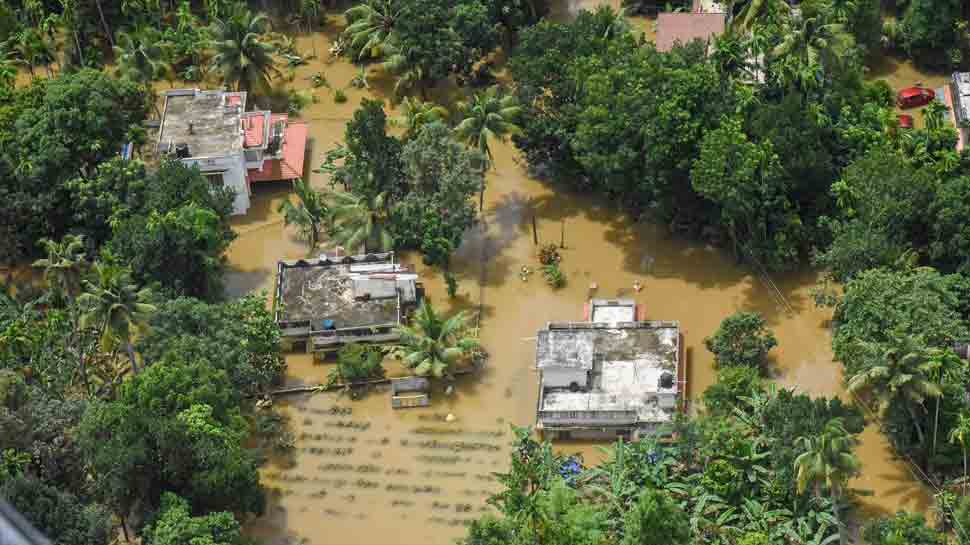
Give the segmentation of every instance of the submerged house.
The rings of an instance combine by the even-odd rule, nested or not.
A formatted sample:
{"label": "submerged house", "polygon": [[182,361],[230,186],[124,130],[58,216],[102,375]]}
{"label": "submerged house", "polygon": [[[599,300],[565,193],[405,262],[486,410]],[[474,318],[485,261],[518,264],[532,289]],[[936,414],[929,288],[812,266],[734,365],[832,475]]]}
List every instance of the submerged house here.
{"label": "submerged house", "polygon": [[277,114],[266,111],[246,111],[247,93],[217,90],[181,89],[166,91],[156,147],[156,155],[174,157],[189,166],[197,166],[213,185],[229,187],[235,191],[234,214],[245,214],[250,206],[251,184],[259,182],[292,180],[303,176],[308,130],[307,124],[290,120],[288,114]]}
{"label": "submerged house", "polygon": [[275,288],[276,318],[285,342],[291,346],[305,342],[308,350],[317,353],[324,353],[336,350],[342,345],[353,342],[381,343],[394,341],[399,338],[396,328],[403,323],[408,311],[418,305],[423,295],[423,289],[415,274],[405,266],[394,262],[393,252],[347,256],[322,256],[318,259],[279,261]]}
{"label": "submerged house", "polygon": [[537,427],[547,439],[589,438],[596,439],[621,437],[631,439],[657,432],[660,426],[671,421],[679,406],[686,380],[683,344],[678,321],[638,321],[636,303],[628,300],[592,300],[588,312],[593,321],[551,323],[537,335],[536,366],[540,374],[537,414]]}
{"label": "submerged house", "polygon": [[936,100],[942,100],[949,108],[949,117],[958,134],[958,140],[956,146],[958,152],[963,150],[970,138],[970,72],[954,72],[949,83],[944,84],[943,88],[936,91]]}
{"label": "submerged house", "polygon": [[695,40],[700,40],[709,45],[712,38],[725,32],[726,16],[724,12],[708,12],[696,10],[692,12],[664,12],[658,14],[656,24],[656,49],[667,53],[677,45],[686,45]]}

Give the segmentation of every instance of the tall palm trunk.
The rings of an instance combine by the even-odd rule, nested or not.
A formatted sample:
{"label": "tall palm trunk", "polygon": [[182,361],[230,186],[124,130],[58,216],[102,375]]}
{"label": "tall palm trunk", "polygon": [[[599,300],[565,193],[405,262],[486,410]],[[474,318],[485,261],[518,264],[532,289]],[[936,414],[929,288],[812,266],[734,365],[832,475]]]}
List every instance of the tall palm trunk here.
{"label": "tall palm trunk", "polygon": [[963,446],[963,495],[966,496],[967,494],[967,447]]}
{"label": "tall palm trunk", "polygon": [[73,29],[72,33],[76,48],[76,52],[78,59],[78,63],[81,67],[85,66],[84,56],[80,41],[76,29]]}
{"label": "tall palm trunk", "polygon": [[831,494],[832,510],[833,516],[836,522],[840,545],[845,545],[846,538],[838,507],[838,496],[833,488]]}
{"label": "tall palm trunk", "polygon": [[940,401],[941,396],[937,396],[936,400],[934,422],[933,437],[931,454],[929,462],[929,467],[932,471],[933,463],[932,461],[935,456],[937,447],[938,425],[939,421]]}
{"label": "tall palm trunk", "polygon": [[101,0],[95,0],[96,5],[99,15],[102,26],[108,38],[110,44],[112,48],[116,45],[113,39],[112,33],[105,17],[102,7]]}
{"label": "tall palm trunk", "polygon": [[138,369],[138,365],[131,341],[128,339],[126,343],[126,351],[131,364],[132,370],[135,375],[136,375],[141,371]]}
{"label": "tall palm trunk", "polygon": [[920,444],[925,444],[925,438],[924,433],[922,427],[919,422],[916,412],[911,404],[907,403],[907,408],[910,415],[913,420],[913,422]]}

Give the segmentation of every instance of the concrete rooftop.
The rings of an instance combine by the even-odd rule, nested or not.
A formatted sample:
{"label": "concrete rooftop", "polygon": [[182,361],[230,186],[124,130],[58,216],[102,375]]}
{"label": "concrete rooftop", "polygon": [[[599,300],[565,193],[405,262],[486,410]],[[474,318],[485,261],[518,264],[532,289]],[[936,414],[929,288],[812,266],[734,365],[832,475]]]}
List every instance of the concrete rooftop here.
{"label": "concrete rooftop", "polygon": [[[351,275],[351,264],[309,264],[282,268],[280,292],[282,305],[279,321],[286,322],[309,320],[316,322],[333,319],[335,329],[394,324],[399,322],[399,303],[396,290],[392,290],[387,298],[379,296],[364,300],[355,297],[355,275]],[[320,329],[320,323],[313,323],[314,329]],[[357,281],[358,291],[362,284]]]}
{"label": "concrete rooftop", "polygon": [[[573,353],[591,353],[593,362],[589,391],[570,391],[566,389],[544,389],[539,411],[635,411],[639,422],[658,422],[670,420],[673,407],[665,408],[658,403],[657,394],[678,394],[677,380],[680,350],[679,343],[679,323],[666,322],[591,323],[587,322],[550,324],[548,330],[539,332],[537,340],[537,366],[546,370]],[[661,385],[661,377],[666,373],[669,384]],[[573,363],[567,362],[563,367],[570,367]]]}
{"label": "concrete rooftop", "polygon": [[630,299],[612,300],[598,299],[593,299],[590,303],[591,311],[590,321],[611,323],[622,322],[633,322],[637,320],[636,311],[636,303]]}
{"label": "concrete rooftop", "polygon": [[242,114],[245,109],[245,93],[228,93],[220,90],[214,91],[190,90],[175,90],[167,92],[159,132],[158,153],[173,152],[177,144],[188,144],[190,157],[214,157],[223,156],[237,151],[243,148],[244,135],[241,122]]}

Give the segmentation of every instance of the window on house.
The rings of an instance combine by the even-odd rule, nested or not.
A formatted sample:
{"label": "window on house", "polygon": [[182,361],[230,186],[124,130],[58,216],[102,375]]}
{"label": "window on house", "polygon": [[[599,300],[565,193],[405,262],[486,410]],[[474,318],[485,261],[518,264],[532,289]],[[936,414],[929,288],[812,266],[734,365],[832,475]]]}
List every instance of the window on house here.
{"label": "window on house", "polygon": [[260,154],[258,150],[246,150],[244,153],[246,162],[251,163],[256,162],[260,160]]}
{"label": "window on house", "polygon": [[218,187],[222,187],[224,183],[223,174],[221,171],[216,173],[209,173],[205,174],[206,179],[208,180],[211,185]]}

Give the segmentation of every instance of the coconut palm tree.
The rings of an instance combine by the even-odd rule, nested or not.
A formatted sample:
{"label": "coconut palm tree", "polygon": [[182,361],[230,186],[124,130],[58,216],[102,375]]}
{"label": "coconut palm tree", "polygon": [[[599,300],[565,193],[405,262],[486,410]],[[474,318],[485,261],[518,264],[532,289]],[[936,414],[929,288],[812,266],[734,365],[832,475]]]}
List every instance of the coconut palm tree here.
{"label": "coconut palm tree", "polygon": [[296,205],[288,198],[280,204],[277,211],[284,215],[284,224],[288,226],[292,224],[297,225],[303,238],[308,241],[311,252],[316,247],[320,230],[328,214],[328,209],[323,194],[312,189],[309,184],[301,179],[293,181],[294,192],[299,201]]}
{"label": "coconut palm tree", "polygon": [[114,48],[117,65],[116,73],[120,77],[124,77],[150,88],[152,82],[164,77],[172,71],[171,66],[164,60],[168,43],[163,40],[159,31],[153,27],[143,26],[131,32],[119,32],[116,46]]}
{"label": "coconut palm tree", "polygon": [[365,251],[380,251],[390,249],[392,245],[392,239],[386,227],[389,220],[386,193],[381,193],[371,199],[348,192],[331,192],[329,207],[330,233],[332,242],[351,251],[363,244]]}
{"label": "coconut palm tree", "polygon": [[785,84],[793,84],[803,91],[815,90],[822,84],[826,70],[836,66],[846,57],[853,44],[853,39],[846,26],[838,23],[830,23],[819,16],[811,17],[798,17],[791,20],[781,42],[768,55],[779,66],[777,70]]}
{"label": "coconut palm tree", "polygon": [[[962,368],[962,359],[950,348],[932,348],[927,350],[926,359],[927,357],[926,368],[927,378],[931,381],[937,384],[943,384],[945,376],[950,375],[949,370]],[[936,453],[939,423],[939,418],[941,401],[943,396],[936,396],[935,402],[932,447],[929,459],[932,460]]]}
{"label": "coconut palm tree", "polygon": [[275,66],[274,49],[266,35],[269,21],[265,14],[254,15],[244,4],[236,4],[226,18],[216,18],[212,24],[213,46],[216,52],[212,62],[222,73],[224,83],[238,90],[265,90],[269,88],[269,80],[281,73]]}
{"label": "coconut palm tree", "polygon": [[401,345],[395,352],[408,368],[413,369],[418,376],[431,376],[438,378],[449,376],[456,365],[473,356],[481,347],[474,330],[469,327],[469,317],[467,313],[460,312],[447,319],[440,317],[425,299],[414,314],[411,326],[400,326],[397,330],[401,338]]}
{"label": "coconut palm tree", "polygon": [[891,342],[888,347],[874,343],[859,342],[859,353],[865,362],[862,370],[850,378],[848,382],[849,393],[869,392],[878,403],[880,412],[884,413],[894,401],[902,403],[911,415],[920,443],[924,443],[924,433],[915,410],[916,406],[922,406],[926,398],[940,396],[942,392],[939,386],[928,378],[933,369],[927,358],[927,353],[920,340],[904,335],[894,334]]}
{"label": "coconut palm tree", "polygon": [[[832,504],[833,517],[839,520],[838,502],[848,480],[859,473],[861,464],[853,452],[858,440],[846,430],[841,418],[833,418],[827,422],[821,433],[816,436],[797,438],[796,444],[802,447],[802,452],[795,460],[796,481],[798,493],[804,493],[811,485],[816,496],[821,496],[823,488],[827,488]],[[843,540],[842,525],[839,521],[839,539]]]}
{"label": "coconut palm tree", "polygon": [[950,432],[948,438],[950,442],[961,446],[963,457],[964,476],[963,481],[964,494],[966,495],[968,474],[968,463],[967,448],[970,443],[970,411],[964,409],[958,416],[957,424]]}
{"label": "coconut palm tree", "polygon": [[945,116],[949,110],[949,107],[940,100],[933,100],[923,109],[923,114],[926,128],[931,131],[938,130],[944,126],[945,122]]}
{"label": "coconut palm tree", "polygon": [[459,110],[463,118],[461,122],[455,127],[456,134],[470,146],[476,148],[485,159],[485,170],[491,166],[493,158],[489,143],[490,139],[504,140],[506,136],[520,134],[522,130],[514,123],[522,111],[514,96],[510,95],[501,96],[495,87],[491,87],[484,92],[474,95],[472,101],[459,103]]}
{"label": "coconut palm tree", "polygon": [[106,264],[96,263],[94,267],[94,281],[84,281],[84,292],[77,299],[82,309],[81,328],[94,328],[98,331],[103,351],[113,350],[115,342],[123,342],[134,373],[138,371],[137,364],[132,344],[132,334],[144,327],[148,316],[157,309],[148,302],[152,294],[148,288],[139,290],[132,280],[128,269]]}
{"label": "coconut palm tree", "polygon": [[17,74],[16,62],[8,57],[0,58],[0,88],[5,87],[13,87],[15,83]]}
{"label": "coconut palm tree", "polygon": [[368,0],[347,10],[344,14],[350,23],[343,33],[343,37],[347,42],[354,56],[354,61],[358,62],[367,59],[379,59],[385,57],[388,52],[388,47],[394,39],[394,27],[402,12],[404,3],[397,0]]}
{"label": "coconut palm tree", "polygon": [[[481,93],[475,94],[471,102],[459,103],[459,110],[464,118],[455,128],[455,134],[468,145],[477,149],[480,153],[483,161],[482,170],[487,171],[493,164],[493,157],[489,142],[490,138],[504,141],[507,135],[521,134],[521,128],[514,123],[522,111],[513,95],[500,96],[494,86]],[[483,182],[480,194],[480,210],[483,210],[485,185]]]}
{"label": "coconut palm tree", "polygon": [[56,57],[55,47],[47,36],[35,28],[25,28],[15,33],[5,42],[5,47],[8,51],[9,57],[27,67],[33,77],[35,67],[44,66],[47,72],[48,77],[54,77],[50,67]]}
{"label": "coconut palm tree", "polygon": [[749,32],[755,27],[764,23],[771,18],[777,16],[785,17],[791,14],[791,8],[787,0],[747,0],[741,9],[732,21],[732,28],[736,33],[743,34]]}
{"label": "coconut palm tree", "polygon": [[43,269],[45,280],[50,287],[56,290],[69,301],[81,290],[81,280],[86,264],[84,237],[76,235],[68,234],[59,242],[46,239],[42,239],[38,242],[44,249],[47,257],[34,261],[33,267]]}
{"label": "coconut palm tree", "polygon": [[401,115],[390,122],[394,126],[406,129],[408,136],[416,134],[422,126],[430,123],[443,121],[447,118],[449,114],[447,109],[430,101],[424,101],[415,98],[405,97],[401,103]]}

